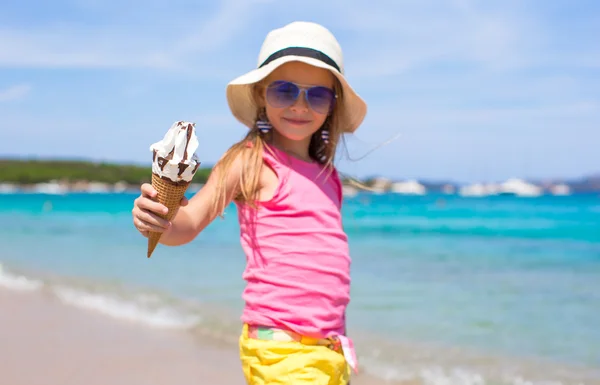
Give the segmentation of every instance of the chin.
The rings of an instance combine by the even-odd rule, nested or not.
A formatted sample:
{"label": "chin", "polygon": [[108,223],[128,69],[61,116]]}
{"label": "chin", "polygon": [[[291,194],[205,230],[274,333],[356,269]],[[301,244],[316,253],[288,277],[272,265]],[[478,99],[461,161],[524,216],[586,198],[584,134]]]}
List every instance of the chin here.
{"label": "chin", "polygon": [[284,137],[289,140],[297,141],[301,141],[306,140],[306,139],[311,137],[313,135],[309,133],[308,133],[304,135],[296,133],[284,132],[279,133]]}
{"label": "chin", "polygon": [[280,134],[288,139],[298,141],[304,140],[310,137],[317,131],[318,127],[313,129],[313,127],[305,127],[301,128],[293,127],[287,127],[287,126],[280,130]]}

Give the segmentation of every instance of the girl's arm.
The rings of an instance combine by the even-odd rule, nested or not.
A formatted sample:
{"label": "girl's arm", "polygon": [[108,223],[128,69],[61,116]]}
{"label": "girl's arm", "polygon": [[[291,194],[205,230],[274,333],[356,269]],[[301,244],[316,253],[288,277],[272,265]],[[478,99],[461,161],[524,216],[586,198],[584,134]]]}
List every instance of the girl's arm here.
{"label": "girl's arm", "polygon": [[224,208],[228,206],[239,191],[239,183],[241,174],[243,157],[239,155],[230,167],[225,183],[227,193],[225,201],[218,211],[213,209],[214,198],[217,191],[217,183],[219,176],[218,166],[214,168],[205,185],[190,199],[188,204],[180,208],[175,216],[171,221],[171,225],[162,235],[159,242],[164,245],[173,246],[183,245],[190,242],[203,230],[209,225]]}

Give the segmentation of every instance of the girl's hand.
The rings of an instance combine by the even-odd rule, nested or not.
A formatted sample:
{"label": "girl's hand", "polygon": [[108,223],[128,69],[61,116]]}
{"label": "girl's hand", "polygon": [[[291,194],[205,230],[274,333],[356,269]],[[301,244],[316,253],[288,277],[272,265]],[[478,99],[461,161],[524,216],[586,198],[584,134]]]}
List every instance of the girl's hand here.
{"label": "girl's hand", "polygon": [[[157,193],[150,183],[146,183],[141,186],[141,194],[134,202],[134,208],[132,209],[133,223],[136,228],[144,237],[148,237],[150,231],[155,232],[164,232],[172,225],[169,221],[161,217],[161,215],[166,215],[168,211],[165,206],[155,201]],[[187,198],[184,197],[181,202],[181,206],[185,206],[188,202]]]}

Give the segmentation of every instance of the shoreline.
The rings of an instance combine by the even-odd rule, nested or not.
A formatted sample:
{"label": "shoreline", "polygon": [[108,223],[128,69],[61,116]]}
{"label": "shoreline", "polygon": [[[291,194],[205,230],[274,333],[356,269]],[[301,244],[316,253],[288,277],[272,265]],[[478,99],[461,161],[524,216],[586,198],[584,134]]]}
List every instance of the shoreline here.
{"label": "shoreline", "polygon": [[[108,380],[130,376],[137,381],[134,374],[124,373],[125,368],[112,368],[113,356],[120,362],[134,362],[125,369],[143,372],[143,364],[132,359],[140,355],[153,367],[168,362],[161,375],[166,377],[171,369],[171,362],[185,362],[183,370],[189,378],[197,379],[201,375],[212,380],[215,385],[245,383],[241,374],[237,341],[239,330],[238,317],[227,310],[204,303],[200,308],[179,307],[172,297],[164,297],[158,306],[144,306],[144,301],[160,298],[140,288],[128,287],[126,297],[120,290],[113,292],[93,281],[77,282],[54,275],[30,275],[28,271],[6,269],[0,264],[0,343],[1,362],[8,362],[13,378],[22,377],[32,365],[42,369],[57,366],[66,367],[70,357],[89,357],[107,368],[108,372],[99,374]],[[544,360],[503,356],[457,346],[451,347],[435,344],[383,340],[371,331],[353,329],[353,339],[359,351],[360,373],[352,378],[352,385],[405,384],[433,385],[443,381],[448,385],[482,385],[491,384],[522,385],[521,380],[533,385],[600,385],[600,371],[587,367]],[[11,385],[28,384],[67,385],[61,379],[65,371],[49,378],[54,382],[41,382],[35,378],[25,382],[10,382]],[[239,380],[227,377],[223,383],[215,367],[224,365],[229,376],[233,373],[239,374]],[[59,355],[64,361],[58,361],[55,352],[36,351],[47,346],[61,346]],[[33,355],[22,352],[14,358],[13,350],[23,349],[23,344],[37,354]],[[128,348],[122,352],[119,346],[108,346],[105,341],[119,341]],[[86,362],[83,373],[97,373]],[[96,351],[97,341],[101,342],[101,352]],[[212,359],[207,367],[205,357]],[[181,384],[205,382],[186,382],[182,378]],[[157,353],[147,358],[148,351]],[[84,330],[92,325],[90,334]],[[139,383],[147,384],[149,380],[144,380]]]}
{"label": "shoreline", "polygon": [[[246,384],[242,373],[237,345],[212,336],[195,333],[191,334],[189,329],[168,329],[151,327],[127,320],[118,319],[65,303],[45,290],[16,290],[0,287],[0,358],[3,381],[11,385],[77,385],[84,383],[91,385],[111,383],[133,385],[164,384],[171,383],[180,385],[195,384],[225,385]],[[519,376],[505,382],[481,378],[473,373],[461,372],[458,365],[456,372],[443,377],[437,376],[435,371],[423,374],[417,378],[407,375],[404,380],[387,378],[394,373],[382,368],[374,378],[373,372],[362,369],[358,375],[354,374],[351,380],[352,385],[435,385],[442,381],[448,385],[522,384],[561,385],[563,381],[528,381]],[[590,385],[600,383],[590,377],[580,385]]]}
{"label": "shoreline", "polygon": [[[359,193],[373,193],[377,194],[390,193],[419,196],[431,194],[454,195],[470,197],[500,196],[504,195],[529,197],[552,196],[565,196],[587,194],[596,194],[600,192],[600,182],[590,182],[588,186],[584,182],[546,181],[533,181],[517,178],[510,178],[504,181],[490,182],[439,182],[411,179],[403,179],[397,180],[380,177],[363,181],[358,179],[348,180],[343,178],[342,183],[346,195],[354,196]],[[52,180],[36,183],[19,183],[0,180],[0,194],[38,193],[52,195],[64,195],[74,193],[124,193],[139,192],[139,186],[143,181],[137,184],[125,181],[111,182],[103,182],[91,180],[64,181],[58,180]],[[189,192],[197,192],[202,188],[205,181],[192,181],[188,189]],[[144,182],[150,183],[149,179]]]}
{"label": "shoreline", "polygon": [[[3,382],[12,385],[77,385],[84,383],[91,385],[111,383],[132,385],[167,384],[189,385],[196,384],[225,385],[245,384],[237,348],[210,338],[191,337],[188,331],[151,328],[134,323],[112,318],[66,304],[42,291],[17,291],[0,287],[0,358]],[[352,377],[352,384],[357,385],[393,384],[364,374]]]}
{"label": "shoreline", "polygon": [[[102,316],[63,304],[39,292],[15,292],[0,287],[0,340],[2,344],[0,349],[3,383],[14,385],[66,385],[119,383],[136,384],[159,384],[174,383],[183,385],[205,383],[216,385],[245,384],[236,352],[209,342],[198,343],[182,332],[152,329]],[[219,365],[226,370],[218,370]]]}

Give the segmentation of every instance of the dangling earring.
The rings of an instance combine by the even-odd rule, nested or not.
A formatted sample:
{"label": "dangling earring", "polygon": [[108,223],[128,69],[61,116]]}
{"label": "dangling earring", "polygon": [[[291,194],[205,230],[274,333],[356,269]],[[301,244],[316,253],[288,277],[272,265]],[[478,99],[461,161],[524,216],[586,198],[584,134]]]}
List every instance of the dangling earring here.
{"label": "dangling earring", "polygon": [[257,128],[259,129],[262,134],[266,134],[271,131],[272,127],[271,123],[269,121],[263,120],[258,120],[256,123]]}
{"label": "dangling earring", "polygon": [[327,159],[327,149],[329,142],[329,132],[330,131],[325,128],[323,128],[321,132],[321,136],[323,143],[323,145],[321,149],[321,154],[320,159],[321,163],[325,163]]}
{"label": "dangling earring", "polygon": [[325,144],[325,145],[329,144],[329,131],[327,129],[323,129],[321,133],[321,135],[322,139]]}
{"label": "dangling earring", "polygon": [[273,128],[271,124],[266,116],[266,112],[264,109],[260,111],[259,116],[256,122],[256,126],[262,134],[266,134],[270,132]]}

